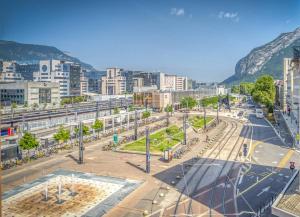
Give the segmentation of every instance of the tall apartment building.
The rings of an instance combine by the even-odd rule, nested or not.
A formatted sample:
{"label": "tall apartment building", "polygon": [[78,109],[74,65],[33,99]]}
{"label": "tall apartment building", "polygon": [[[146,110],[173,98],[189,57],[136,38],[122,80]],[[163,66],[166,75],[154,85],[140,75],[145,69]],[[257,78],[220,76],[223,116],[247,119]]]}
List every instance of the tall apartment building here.
{"label": "tall apartment building", "polygon": [[178,90],[188,90],[188,81],[187,77],[176,76],[176,85],[175,89]]}
{"label": "tall apartment building", "polygon": [[177,90],[179,91],[188,90],[188,81],[187,77],[181,76],[172,75],[168,75],[164,73],[159,73],[157,77],[158,79],[158,83],[157,81],[160,90],[176,91]]}
{"label": "tall apartment building", "polygon": [[41,60],[39,64],[39,70],[40,71],[34,72],[33,78],[34,76],[34,81],[45,82],[54,82],[59,83],[60,87],[60,95],[61,97],[66,96],[79,96],[80,94],[80,82],[81,66],[78,64],[71,62],[60,60]]}
{"label": "tall apartment building", "polygon": [[107,68],[107,72],[105,77],[104,75],[101,79],[101,89],[102,89],[101,93],[104,95],[117,95],[124,94],[126,91],[126,79],[122,74],[123,69],[122,69],[114,67],[112,68]]}
{"label": "tall apartment building", "polygon": [[72,63],[74,64],[70,64],[70,96],[80,96],[81,94],[81,66],[80,64]]}
{"label": "tall apartment building", "polygon": [[22,80],[24,79],[21,74],[17,72],[17,70],[18,64],[14,61],[1,61],[1,64],[0,79],[2,81],[8,82]]}
{"label": "tall apartment building", "polygon": [[292,64],[292,58],[284,58],[283,63],[283,97],[281,103],[280,101],[281,107],[281,109],[286,112],[287,110],[287,104],[292,104],[293,89],[292,84],[293,79]]}

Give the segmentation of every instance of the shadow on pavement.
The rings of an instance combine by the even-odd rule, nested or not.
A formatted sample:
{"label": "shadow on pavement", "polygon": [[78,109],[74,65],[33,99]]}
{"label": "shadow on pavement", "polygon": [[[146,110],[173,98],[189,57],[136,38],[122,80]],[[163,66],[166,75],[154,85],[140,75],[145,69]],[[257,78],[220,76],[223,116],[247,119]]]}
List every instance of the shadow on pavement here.
{"label": "shadow on pavement", "polygon": [[[268,203],[275,200],[276,196],[281,192],[292,176],[292,171],[289,169],[260,165],[253,163],[246,163],[206,158],[194,158],[158,173],[154,175],[154,177],[174,187],[177,191],[181,193],[180,201],[175,202],[172,206],[166,208],[164,216],[175,215],[184,212],[190,214],[198,214],[203,213],[203,209],[209,211],[209,207],[212,207],[213,212],[227,216],[234,216],[238,212],[240,216],[253,216]],[[192,198],[193,202],[188,199],[183,200],[185,197]],[[241,212],[248,212],[248,214],[241,214]],[[237,198],[235,203],[234,197]],[[202,207],[201,209],[196,206]]]}

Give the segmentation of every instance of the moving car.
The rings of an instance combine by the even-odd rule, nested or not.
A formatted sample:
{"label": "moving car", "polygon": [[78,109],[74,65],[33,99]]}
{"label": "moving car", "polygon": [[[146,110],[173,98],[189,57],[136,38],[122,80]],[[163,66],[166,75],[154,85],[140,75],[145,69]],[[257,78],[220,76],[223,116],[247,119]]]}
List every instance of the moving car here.
{"label": "moving car", "polygon": [[264,117],[263,110],[261,109],[256,109],[256,118],[263,118]]}

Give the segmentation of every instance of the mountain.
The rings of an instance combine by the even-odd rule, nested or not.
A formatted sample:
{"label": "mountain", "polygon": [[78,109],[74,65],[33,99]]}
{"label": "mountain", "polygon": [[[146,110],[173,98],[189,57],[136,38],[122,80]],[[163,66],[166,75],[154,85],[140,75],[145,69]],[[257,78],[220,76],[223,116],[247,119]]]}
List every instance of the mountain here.
{"label": "mountain", "polygon": [[74,62],[79,63],[83,66],[82,67],[88,70],[95,70],[92,66],[86,63],[82,62],[78,59],[68,55],[61,51],[55,47],[42,45],[29,44],[25,44],[11,41],[0,40],[0,60],[15,60],[18,62],[22,63],[31,62],[35,62],[41,60],[54,59],[58,59],[70,61]]}
{"label": "mountain", "polygon": [[277,38],[270,42],[262,46],[258,47],[254,49],[245,57],[238,61],[235,68],[235,74],[224,81],[222,83],[230,85],[238,83],[242,81],[255,81],[255,79],[261,75],[266,74],[270,74],[276,79],[282,79],[283,62],[283,58],[289,58],[293,56],[293,46],[300,46],[300,27],[295,30],[296,31],[281,34]]}

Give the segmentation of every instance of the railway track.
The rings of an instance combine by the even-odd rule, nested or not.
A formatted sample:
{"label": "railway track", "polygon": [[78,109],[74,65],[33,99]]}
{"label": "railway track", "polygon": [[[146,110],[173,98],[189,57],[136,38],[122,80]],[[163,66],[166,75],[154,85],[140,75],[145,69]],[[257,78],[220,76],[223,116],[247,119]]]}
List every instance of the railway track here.
{"label": "railway track", "polygon": [[[205,160],[206,160],[204,164],[209,164],[218,163],[219,159],[217,159],[220,155],[222,151],[228,143],[229,141],[237,130],[238,126],[237,121],[236,123],[235,121],[231,123],[232,125],[230,132],[228,132],[219,144],[214,146],[214,150],[209,153]],[[204,165],[204,170],[201,177],[198,181],[194,188],[193,192],[197,191],[197,189],[201,184],[202,181],[207,174],[208,176],[208,172],[210,168],[211,167],[205,166]],[[191,197],[188,204],[188,210],[187,215],[193,216],[194,215],[192,210],[193,198],[194,197]],[[217,180],[221,174],[224,168],[224,165],[217,176]],[[201,164],[199,170],[199,172],[201,168]],[[216,183],[213,184],[216,186]],[[211,204],[211,199],[210,202]],[[221,148],[220,146],[221,144]]]}
{"label": "railway track", "polygon": [[188,202],[188,208],[186,209],[184,203],[184,210],[186,215],[192,215],[192,200],[193,200],[189,192],[194,192],[198,186],[202,179],[204,175],[200,179],[195,186],[191,188],[193,190],[191,191],[189,189],[191,181],[195,178],[195,174],[199,174],[200,170],[204,170],[205,171],[201,174],[205,174],[209,168],[210,167],[205,167],[205,165],[209,165],[213,163],[213,159],[208,159],[210,158],[217,157],[222,148],[225,146],[231,137],[237,129],[237,122],[233,121],[229,123],[227,121],[224,121],[225,125],[225,130],[221,132],[224,134],[219,138],[218,142],[209,150],[209,152],[208,156],[204,159],[198,160],[198,163],[200,160],[199,166],[185,182],[186,184],[184,185],[180,195],[176,203],[173,216],[177,216],[180,215],[179,212],[179,205],[182,201],[181,200],[184,194],[186,194],[191,197],[190,198]]}
{"label": "railway track", "polygon": [[[241,151],[244,143],[246,139],[246,137],[241,138],[239,136],[234,145],[234,147],[230,152],[230,153],[227,158],[225,163],[222,168],[217,177],[210,194],[210,201],[209,212],[210,216],[214,216],[214,212],[218,211],[218,214],[221,213],[225,216],[229,215],[226,211],[226,198],[228,187],[226,186],[232,186],[231,179],[235,175],[234,172],[235,172],[234,168],[239,164],[241,164],[236,161],[238,157],[239,152]],[[229,171],[225,176],[225,181],[223,178],[222,174],[226,166],[229,167]],[[243,132],[244,130],[245,135],[248,133],[250,128],[248,126],[242,129]],[[221,185],[225,186],[224,187],[223,191],[217,187]],[[222,198],[221,203],[221,207],[220,204],[220,198]],[[229,195],[232,196],[232,197],[227,199],[232,199],[233,195]],[[234,202],[233,200],[230,201]]]}

